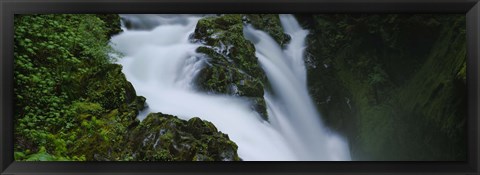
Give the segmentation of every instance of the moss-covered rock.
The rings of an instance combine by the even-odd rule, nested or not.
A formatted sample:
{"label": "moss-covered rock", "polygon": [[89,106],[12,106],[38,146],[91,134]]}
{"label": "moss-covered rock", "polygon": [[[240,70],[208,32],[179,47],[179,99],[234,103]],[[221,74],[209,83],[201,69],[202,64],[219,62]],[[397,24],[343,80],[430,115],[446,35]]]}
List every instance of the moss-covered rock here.
{"label": "moss-covered rock", "polygon": [[146,161],[236,161],[240,160],[237,154],[237,146],[234,142],[230,141],[228,135],[219,132],[213,124],[196,117],[187,121],[179,119],[177,117],[160,113],[150,113],[147,117],[138,127],[133,130],[130,136],[130,142],[128,146],[132,149],[133,160]]}
{"label": "moss-covered rock", "polygon": [[256,110],[266,120],[267,116],[264,99],[263,101],[264,88],[267,81],[255,55],[255,50],[254,45],[243,37],[243,15],[237,14],[207,17],[200,20],[197,25],[193,36],[195,41],[206,45],[198,48],[197,52],[205,54],[209,57],[208,64],[200,73],[197,79],[197,83],[202,90],[213,93],[235,95],[245,97],[252,100],[252,109]]}

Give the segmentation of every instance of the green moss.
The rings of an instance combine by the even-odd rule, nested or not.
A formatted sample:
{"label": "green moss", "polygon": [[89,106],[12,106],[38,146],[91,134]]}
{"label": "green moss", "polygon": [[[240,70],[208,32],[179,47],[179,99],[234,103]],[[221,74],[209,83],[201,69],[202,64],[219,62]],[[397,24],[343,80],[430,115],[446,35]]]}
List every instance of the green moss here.
{"label": "green moss", "polygon": [[236,161],[240,160],[236,152],[237,146],[235,143],[229,140],[228,135],[219,132],[213,124],[195,117],[187,121],[181,120],[174,116],[158,113],[150,113],[147,117],[137,128],[135,128],[130,136],[130,142],[128,146],[132,149],[133,160],[152,161],[209,161],[226,161],[224,160]]}
{"label": "green moss", "polygon": [[74,102],[71,108],[77,113],[83,113],[100,114],[104,110],[101,105],[97,103],[81,102]]}
{"label": "green moss", "polygon": [[[201,71],[196,81],[200,88],[204,91],[214,93],[235,95],[245,97],[249,97],[249,99],[263,98],[265,84],[267,83],[266,78],[261,68],[255,55],[255,46],[243,37],[243,15],[237,14],[229,14],[227,15],[208,17],[200,19],[196,27],[194,37],[197,42],[203,42],[206,46],[198,47],[197,52],[205,54],[210,58],[208,66]],[[252,100],[253,105],[252,109],[257,110],[265,120],[267,116],[265,105],[264,100]]]}
{"label": "green moss", "polygon": [[[135,100],[136,96],[132,85],[126,79],[124,75],[121,71],[122,67],[119,65],[114,64],[110,64],[102,67],[99,71],[93,74],[93,76],[88,78],[91,81],[86,85],[85,90],[91,101],[99,101],[102,106],[107,109],[112,109],[118,106],[125,105]],[[116,96],[116,99],[111,97]]]}

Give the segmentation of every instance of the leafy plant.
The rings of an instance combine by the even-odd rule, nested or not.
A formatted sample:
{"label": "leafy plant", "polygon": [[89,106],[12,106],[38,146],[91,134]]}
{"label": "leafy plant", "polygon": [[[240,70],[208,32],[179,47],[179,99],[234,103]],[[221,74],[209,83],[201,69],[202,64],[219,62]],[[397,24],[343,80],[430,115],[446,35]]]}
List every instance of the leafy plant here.
{"label": "leafy plant", "polygon": [[[68,148],[76,144],[76,131],[72,128],[79,127],[76,115],[80,112],[102,111],[102,109],[94,103],[87,103],[83,102],[88,95],[83,92],[83,88],[86,78],[98,71],[101,65],[110,64],[108,53],[112,50],[108,45],[107,27],[103,21],[95,15],[53,14],[51,15],[16,15],[14,19],[14,73],[15,113],[15,136],[17,140],[15,147],[17,158],[21,160],[49,160],[68,159]],[[24,150],[30,150],[36,154],[28,155]],[[83,160],[79,154],[75,159]]]}

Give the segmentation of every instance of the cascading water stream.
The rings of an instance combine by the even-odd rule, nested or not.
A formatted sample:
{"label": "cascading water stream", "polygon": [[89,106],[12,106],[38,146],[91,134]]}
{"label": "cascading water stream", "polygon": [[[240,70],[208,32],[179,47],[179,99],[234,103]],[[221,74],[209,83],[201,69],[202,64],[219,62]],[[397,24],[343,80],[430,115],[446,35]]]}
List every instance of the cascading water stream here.
{"label": "cascading water stream", "polygon": [[298,23],[292,15],[280,15],[281,22],[285,32],[291,36],[291,41],[284,52],[277,42],[265,32],[259,30],[255,30],[251,25],[244,28],[244,36],[255,44],[256,54],[268,78],[273,90],[274,95],[267,93],[266,98],[269,113],[275,128],[281,132],[289,141],[293,141],[290,144],[304,160],[350,160],[350,157],[347,144],[339,137],[328,131],[320,121],[320,117],[313,103],[310,98],[306,84],[306,71],[304,63],[303,54],[305,46],[305,41],[308,31],[302,29]]}
{"label": "cascading water stream", "polygon": [[348,150],[343,141],[337,137],[328,134],[322,125],[307,92],[305,67],[303,61],[304,40],[308,32],[301,29],[292,16],[281,16],[282,23],[286,33],[292,35],[292,41],[284,52],[267,34],[249,27],[245,27],[245,36],[251,40],[258,39],[255,43],[258,58],[272,85],[275,95],[266,94],[267,109],[269,113],[270,123],[261,120],[259,115],[249,107],[249,102],[238,97],[223,95],[213,95],[197,91],[192,83],[199,71],[204,67],[206,58],[201,54],[194,52],[201,44],[190,43],[189,37],[193,32],[197,22],[202,17],[189,15],[122,15],[126,22],[124,32],[112,38],[112,46],[124,56],[117,62],[123,66],[123,72],[136,89],[138,95],[145,96],[149,107],[138,116],[141,120],[150,112],[160,112],[177,116],[183,119],[198,117],[212,122],[221,131],[228,134],[230,138],[237,143],[239,156],[244,160],[349,160]]}
{"label": "cascading water stream", "polygon": [[291,36],[291,40],[284,52],[290,59],[286,59],[283,61],[288,61],[291,69],[297,77],[298,80],[306,86],[307,83],[306,78],[307,78],[304,60],[303,58],[305,47],[306,49],[305,42],[306,37],[308,34],[308,30],[303,30],[292,15],[280,15],[280,20],[285,33]]}

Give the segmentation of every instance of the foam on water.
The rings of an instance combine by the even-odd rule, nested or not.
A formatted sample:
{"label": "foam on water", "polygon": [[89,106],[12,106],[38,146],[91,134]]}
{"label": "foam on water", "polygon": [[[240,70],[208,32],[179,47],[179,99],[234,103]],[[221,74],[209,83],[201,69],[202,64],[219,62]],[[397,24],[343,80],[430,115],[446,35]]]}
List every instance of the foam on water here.
{"label": "foam on water", "polygon": [[306,72],[303,60],[304,41],[308,31],[301,29],[293,16],[287,15],[281,15],[281,21],[286,33],[292,36],[292,41],[283,51],[274,40],[264,32],[256,30],[251,27],[245,27],[244,32],[246,38],[252,40],[256,39],[255,46],[257,50],[256,54],[272,85],[276,95],[266,93],[267,110],[269,114],[270,122],[263,121],[257,112],[251,110],[249,102],[237,96],[215,95],[197,91],[193,82],[200,70],[204,68],[206,59],[204,55],[194,52],[201,44],[190,42],[189,37],[193,32],[200,16],[186,15],[173,16],[169,15],[122,15],[123,20],[128,23],[123,32],[111,39],[112,46],[125,56],[117,61],[123,66],[123,72],[136,89],[138,95],[146,97],[148,108],[140,113],[138,117],[141,121],[150,112],[160,112],[177,116],[183,119],[198,117],[212,122],[222,132],[226,133],[239,146],[238,151],[240,157],[245,160],[349,160],[348,148],[343,139],[332,134],[320,123],[320,118],[311,101],[306,86]]}

